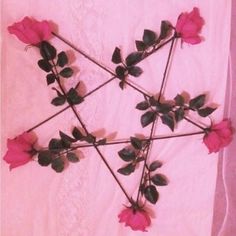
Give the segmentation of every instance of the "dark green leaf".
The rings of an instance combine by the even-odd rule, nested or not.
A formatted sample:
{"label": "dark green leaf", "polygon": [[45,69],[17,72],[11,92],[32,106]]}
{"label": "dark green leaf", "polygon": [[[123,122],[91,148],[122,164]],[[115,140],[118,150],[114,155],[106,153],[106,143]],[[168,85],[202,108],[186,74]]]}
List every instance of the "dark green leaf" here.
{"label": "dark green leaf", "polygon": [[125,78],[126,74],[126,68],[125,68],[122,66],[117,66],[116,69],[116,74],[118,78],[123,79]]}
{"label": "dark green leaf", "polygon": [[145,160],[145,159],[142,155],[140,158],[139,156],[136,160],[137,163]]}
{"label": "dark green leaf", "polygon": [[175,98],[174,97],[175,103],[177,106],[183,106],[185,102],[184,97],[182,95],[178,94],[177,94]]}
{"label": "dark green leaf", "polygon": [[161,32],[159,38],[161,40],[166,38],[169,34],[172,29],[172,28],[171,24],[167,21],[162,21],[161,24]]}
{"label": "dark green leaf", "polygon": [[72,132],[73,137],[77,140],[81,140],[85,137],[84,136],[80,131],[78,128],[74,127],[73,131]]}
{"label": "dark green leaf", "polygon": [[85,138],[84,136],[84,140],[89,143],[94,143],[96,141],[96,137],[91,134],[88,134]]}
{"label": "dark green leaf", "polygon": [[145,28],[143,35],[143,41],[145,45],[149,46],[153,45],[156,41],[157,37],[156,33],[150,30],[146,29]]}
{"label": "dark green leaf", "polygon": [[190,106],[190,108],[194,109],[198,109],[202,107],[204,105],[206,96],[207,95],[204,94],[200,95],[190,100],[189,104]]}
{"label": "dark green leaf", "polygon": [[155,171],[156,169],[161,167],[162,165],[163,164],[159,161],[155,161],[151,163],[149,167],[150,172],[151,171]]}
{"label": "dark green leaf", "polygon": [[137,50],[140,51],[144,51],[146,48],[146,46],[143,41],[140,41],[136,40],[135,42]]}
{"label": "dark green leaf", "polygon": [[165,115],[161,116],[162,123],[166,125],[173,131],[174,131],[174,118],[169,114],[163,114]]}
{"label": "dark green leaf", "polygon": [[160,186],[164,186],[168,184],[168,182],[165,176],[164,176],[160,174],[155,174],[155,175],[151,177],[151,180],[155,185]]}
{"label": "dark green leaf", "polygon": [[133,66],[128,68],[128,73],[133,76],[135,77],[139,77],[143,72],[143,71],[140,67],[136,66]]}
{"label": "dark green leaf", "polygon": [[149,101],[151,106],[155,106],[159,105],[159,103],[153,96],[149,98]]}
{"label": "dark green leaf", "polygon": [[112,62],[116,64],[118,64],[122,62],[121,53],[119,48],[117,47],[116,47],[113,53],[112,58]]}
{"label": "dark green leaf", "polygon": [[46,60],[51,60],[55,59],[56,55],[56,49],[49,43],[45,41],[42,41],[40,45],[40,53],[42,57]]}
{"label": "dark green leaf", "polygon": [[69,142],[75,142],[76,140],[66,134],[61,131],[59,131],[59,134],[62,140],[65,140]]}
{"label": "dark green leaf", "polygon": [[117,170],[120,174],[125,175],[129,175],[135,171],[135,165],[134,165],[131,163],[127,165],[126,166],[121,168]]}
{"label": "dark green leaf", "polygon": [[181,121],[184,117],[185,111],[184,113],[184,109],[182,107],[178,108],[175,112],[175,118],[176,122],[177,122]]}
{"label": "dark green leaf", "polygon": [[98,145],[102,145],[106,144],[107,140],[106,138],[102,138],[104,139],[100,139],[97,143]]}
{"label": "dark green leaf", "polygon": [[159,195],[157,191],[155,186],[154,185],[150,185],[146,187],[144,191],[144,195],[145,197],[150,203],[155,204],[157,202]]}
{"label": "dark green leaf", "polygon": [[200,109],[198,110],[198,114],[203,117],[206,117],[211,114],[216,110],[216,108],[206,107],[207,108]]}
{"label": "dark green leaf", "polygon": [[74,154],[76,153],[70,152],[69,153],[68,152],[66,156],[69,162],[75,163],[79,161],[79,157],[76,156],[78,155]]}
{"label": "dark green leaf", "polygon": [[57,173],[58,171],[58,173],[63,171],[64,169],[64,162],[60,157],[55,159],[54,159],[51,164],[52,169],[54,169]]}
{"label": "dark green leaf", "polygon": [[135,137],[131,137],[131,139],[130,137],[131,143],[134,148],[139,150],[142,149],[142,140],[139,139]]}
{"label": "dark green leaf", "polygon": [[54,139],[54,138],[50,140],[48,148],[50,148],[48,149],[54,152],[59,152],[64,148],[60,139]]}
{"label": "dark green leaf", "polygon": [[142,127],[146,127],[147,126],[151,123],[156,119],[156,115],[155,112],[151,111],[148,111],[142,115],[141,118],[141,123]]}
{"label": "dark green leaf", "polygon": [[40,151],[38,155],[38,163],[42,166],[47,166],[51,163],[53,158],[53,153],[52,155],[51,151],[47,150],[43,151]]}
{"label": "dark green leaf", "polygon": [[130,149],[124,148],[118,152],[118,154],[122,160],[126,161],[127,162],[132,161],[134,160],[136,156],[134,151]]}
{"label": "dark green leaf", "polygon": [[126,59],[126,64],[127,66],[131,66],[136,64],[141,61],[143,53],[141,52],[134,52],[130,54],[129,54]]}
{"label": "dark green leaf", "polygon": [[68,91],[67,96],[68,100],[70,103],[75,105],[78,104],[82,103],[84,101],[83,97],[79,96],[77,91],[73,88],[72,88]]}
{"label": "dark green leaf", "polygon": [[144,102],[141,102],[136,105],[136,109],[141,110],[147,110],[149,107],[149,103],[146,101],[142,101]]}
{"label": "dark green leaf", "polygon": [[72,68],[68,67],[64,68],[61,72],[60,70],[60,73],[59,73],[62,77],[67,78],[71,77],[73,75],[73,71]]}
{"label": "dark green leaf", "polygon": [[54,98],[51,102],[51,104],[56,105],[54,106],[59,106],[64,104],[66,101],[65,97],[58,97]]}
{"label": "dark green leaf", "polygon": [[50,72],[52,68],[52,65],[46,60],[42,59],[38,61],[38,65],[40,68],[46,72]]}
{"label": "dark green leaf", "polygon": [[57,65],[59,65],[60,67],[64,67],[67,63],[68,65],[68,58],[65,52],[63,51],[59,53],[58,56]]}
{"label": "dark green leaf", "polygon": [[46,76],[47,80],[47,84],[49,85],[55,82],[56,78],[57,77],[53,74],[51,73]]}
{"label": "dark green leaf", "polygon": [[165,114],[171,111],[172,109],[172,105],[171,105],[167,103],[158,103],[156,106],[156,108],[157,112]]}

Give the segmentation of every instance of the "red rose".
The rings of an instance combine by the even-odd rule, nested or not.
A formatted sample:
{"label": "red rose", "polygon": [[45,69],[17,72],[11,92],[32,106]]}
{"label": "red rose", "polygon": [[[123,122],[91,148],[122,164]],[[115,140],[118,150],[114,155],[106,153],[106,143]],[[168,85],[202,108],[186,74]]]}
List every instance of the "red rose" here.
{"label": "red rose", "polygon": [[184,42],[191,44],[197,44],[201,42],[202,40],[200,36],[199,35],[200,32],[204,23],[204,21],[202,17],[201,17],[199,13],[199,9],[195,7],[190,13],[182,13],[178,18],[176,26],[176,30],[177,34],[182,40]]}
{"label": "red rose", "polygon": [[146,231],[146,227],[150,226],[151,222],[151,220],[147,212],[142,209],[134,209],[131,207],[123,210],[118,216],[120,220],[118,221],[122,223],[123,221],[125,224],[125,226],[129,226],[133,229],[132,230],[138,231],[136,230],[145,231]]}
{"label": "red rose", "polygon": [[32,160],[32,156],[35,154],[35,150],[33,146],[36,141],[36,137],[31,133],[26,133],[26,132],[22,134],[13,139],[8,139],[7,142],[7,146],[8,150],[3,158],[9,165],[10,163],[10,170],[14,168],[25,164]]}
{"label": "red rose", "polygon": [[19,40],[27,44],[36,45],[40,43],[41,41],[50,39],[51,35],[51,29],[49,23],[46,21],[39,22],[39,21],[32,19],[28,17],[26,17],[20,22],[14,23],[13,25],[8,27],[9,34],[10,33],[16,35]]}
{"label": "red rose", "polygon": [[227,119],[226,119],[217,124],[215,124],[211,127],[209,132],[204,136],[203,141],[209,150],[209,153],[216,152],[217,152],[222,148],[227,146],[232,140],[232,129],[230,121]]}

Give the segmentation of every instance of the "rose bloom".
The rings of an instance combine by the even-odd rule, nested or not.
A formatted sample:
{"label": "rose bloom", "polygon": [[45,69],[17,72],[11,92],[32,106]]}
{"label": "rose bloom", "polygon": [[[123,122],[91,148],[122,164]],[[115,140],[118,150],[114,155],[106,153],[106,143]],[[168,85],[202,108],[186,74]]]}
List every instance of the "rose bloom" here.
{"label": "rose bloom", "polygon": [[25,17],[22,21],[15,23],[12,25],[8,27],[9,34],[10,33],[16,35],[19,40],[27,44],[33,45],[37,45],[44,40],[46,40],[50,39],[52,35],[51,33],[51,29],[49,23],[46,21],[42,21],[40,22],[36,20],[32,19],[28,17]]}
{"label": "rose bloom", "polygon": [[37,138],[31,133],[24,132],[24,133],[20,135],[13,139],[8,139],[7,142],[7,146],[8,150],[3,158],[9,165],[10,163],[10,170],[14,168],[25,164],[32,160],[32,156],[35,154],[35,150],[33,147],[34,143],[35,143]]}
{"label": "rose bloom", "polygon": [[195,7],[190,13],[182,13],[178,18],[176,26],[176,30],[177,34],[182,40],[182,42],[185,42],[191,44],[197,44],[201,42],[202,40],[200,36],[199,35],[200,32],[204,23],[204,21],[202,17],[201,17],[199,13],[199,9]]}
{"label": "rose bloom", "polygon": [[151,220],[147,212],[142,209],[134,209],[131,207],[123,210],[122,211],[118,216],[120,220],[119,221],[120,223],[124,222],[126,227],[127,226],[128,226],[132,228],[132,230],[136,231],[138,230],[146,232],[146,227],[150,226],[151,222]]}
{"label": "rose bloom", "polygon": [[224,120],[217,124],[212,125],[209,132],[204,136],[203,141],[209,150],[209,153],[216,152],[217,152],[222,148],[226,147],[232,140],[232,135],[233,133],[230,121],[227,119]]}

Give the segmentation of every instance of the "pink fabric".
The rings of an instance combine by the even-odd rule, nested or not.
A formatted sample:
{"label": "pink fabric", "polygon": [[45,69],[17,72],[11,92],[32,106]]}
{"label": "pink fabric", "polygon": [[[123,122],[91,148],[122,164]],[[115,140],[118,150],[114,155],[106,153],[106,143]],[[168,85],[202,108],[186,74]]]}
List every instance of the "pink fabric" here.
{"label": "pink fabric", "polygon": [[[206,23],[202,31],[205,41],[197,46],[177,44],[166,89],[166,97],[173,98],[178,92],[187,91],[193,96],[209,91],[209,102],[213,101],[220,105],[213,117],[217,123],[223,119],[229,49],[231,1],[210,0],[204,1],[197,0],[181,1],[177,0],[165,1],[150,0],[146,1],[125,0],[121,1],[89,0],[70,0],[66,2],[62,0],[40,1],[30,1],[2,0],[2,25],[2,111],[3,116],[2,155],[6,152],[5,140],[21,133],[58,110],[49,103],[55,93],[46,87],[45,74],[37,68],[38,52],[32,48],[24,52],[24,45],[6,31],[7,26],[27,15],[39,20],[51,20],[58,24],[59,33],[90,54],[112,68],[111,55],[116,45],[121,47],[125,56],[134,49],[134,40],[142,37],[143,29],[148,28],[158,31],[161,20],[169,20],[174,24],[182,11],[190,11],[194,6],[198,7]],[[118,223],[117,215],[123,208],[123,204],[127,203],[123,195],[93,149],[83,150],[84,157],[79,164],[71,165],[63,174],[58,174],[48,168],[42,168],[33,162],[9,172],[7,165],[2,162],[2,236],[40,236],[44,235],[57,236],[85,236],[94,235],[98,236],[143,235],[143,232],[134,232]],[[168,141],[159,141],[153,146],[151,158],[153,160],[157,158],[165,164],[159,170],[169,178],[169,186],[159,188],[160,198],[153,210],[152,224],[146,235],[179,236],[211,236],[218,158],[218,154],[208,155],[208,150],[202,143],[202,137],[196,137],[172,139]],[[139,120],[141,113],[133,107],[144,98],[130,88],[122,92],[118,87],[118,81],[114,82],[93,95],[77,108],[89,129],[99,135],[104,135],[120,139],[139,133],[148,134],[149,128],[142,129]],[[70,86],[77,84],[79,79],[83,82],[86,91],[89,91],[108,79],[109,75],[79,55],[73,56],[71,50],[57,39],[52,39],[53,44],[59,49],[69,51],[74,64],[79,67],[78,73],[68,82]],[[158,91],[168,51],[167,47],[140,64],[144,71],[140,78],[132,80],[142,88],[153,93]],[[79,124],[69,110],[36,130],[40,145],[46,146],[49,138],[58,136],[58,130],[69,133],[71,126]],[[116,152],[124,146],[100,148],[114,169],[120,168],[122,162],[118,157]],[[135,194],[138,187],[135,181],[140,174],[141,169],[129,178],[118,175],[130,194]],[[177,132],[196,131],[195,127],[184,122],[179,125]],[[166,127],[159,126],[156,133],[161,134],[170,133]]]}

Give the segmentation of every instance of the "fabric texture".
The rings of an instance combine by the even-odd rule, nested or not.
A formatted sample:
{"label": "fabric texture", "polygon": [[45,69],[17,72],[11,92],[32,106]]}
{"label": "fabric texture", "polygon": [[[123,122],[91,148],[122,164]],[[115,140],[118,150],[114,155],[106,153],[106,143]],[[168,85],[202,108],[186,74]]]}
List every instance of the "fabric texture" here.
{"label": "fabric texture", "polygon": [[[1,74],[2,90],[2,157],[6,150],[6,139],[11,138],[25,131],[39,122],[58,111],[58,107],[53,107],[50,102],[55,93],[46,86],[45,73],[37,68],[38,52],[35,48],[28,48],[7,32],[7,27],[25,16],[31,16],[38,20],[52,20],[58,33],[107,66],[114,69],[114,65],[111,61],[112,52],[116,46],[120,46],[124,56],[133,51],[135,47],[134,40],[141,39],[144,28],[159,31],[161,20],[168,20],[174,24],[181,12],[191,11],[193,7],[198,7],[205,23],[202,33],[205,42],[195,45],[176,43],[171,69],[168,74],[168,80],[165,90],[165,97],[172,99],[177,93],[188,92],[193,97],[206,91],[209,103],[214,102],[220,105],[213,115],[214,122],[220,122],[224,116],[230,39],[231,1],[214,0],[180,1],[175,0],[163,1],[150,0],[144,1],[124,0],[120,1],[90,0],[71,0],[31,1],[2,0],[2,70]],[[93,235],[100,236],[143,235],[143,232],[135,232],[119,223],[118,215],[123,208],[123,204],[127,204],[126,199],[93,149],[89,148],[79,151],[83,157],[79,164],[70,165],[63,173],[58,174],[49,168],[43,168],[33,161],[10,172],[6,163],[2,161],[2,227],[1,232],[3,236],[41,236],[45,235],[56,236],[86,236]],[[146,235],[174,236],[210,236],[212,232],[215,193],[219,153],[208,155],[208,151],[202,142],[202,136],[157,141],[152,147],[150,160],[158,159],[164,163],[159,172],[168,177],[169,185],[158,189],[161,196],[156,206],[152,206],[152,223]],[[130,88],[121,91],[118,85],[119,81],[115,80],[88,98],[77,108],[88,129],[99,137],[108,136],[115,139],[127,138],[140,133],[146,135],[150,132],[150,128],[141,129],[140,120],[141,112],[135,109],[135,105],[143,100],[142,96]],[[50,41],[59,50],[68,51],[73,66],[78,68],[76,75],[66,83],[68,88],[81,81],[83,94],[109,79],[111,76],[55,38]],[[142,77],[129,79],[144,90],[154,94],[158,92],[169,48],[168,46],[139,64],[144,71]],[[68,134],[73,126],[78,126],[78,122],[72,113],[68,110],[35,130],[41,146],[45,147],[51,137],[58,137],[59,129]],[[118,169],[123,163],[118,157],[117,153],[124,145],[100,148],[114,170]],[[141,167],[131,177],[117,175],[131,195],[137,193],[138,185],[137,179],[141,172]],[[197,128],[183,121],[178,127],[176,133],[198,131]],[[159,124],[156,128],[156,134],[170,134],[169,129]],[[232,236],[226,229],[221,236]],[[222,169],[227,172],[228,164]]]}

